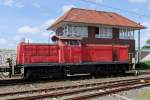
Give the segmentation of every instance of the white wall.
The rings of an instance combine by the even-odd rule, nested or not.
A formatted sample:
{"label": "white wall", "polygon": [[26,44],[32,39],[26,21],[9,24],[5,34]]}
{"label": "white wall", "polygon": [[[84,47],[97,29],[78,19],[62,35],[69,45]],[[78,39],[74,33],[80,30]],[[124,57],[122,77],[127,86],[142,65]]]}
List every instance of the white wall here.
{"label": "white wall", "polygon": [[12,50],[7,50],[9,51],[6,50],[2,50],[4,51],[0,52],[0,65],[1,69],[3,67],[8,67],[9,66],[7,62],[6,64],[7,58],[12,58],[13,60],[13,64],[16,64],[16,51]]}

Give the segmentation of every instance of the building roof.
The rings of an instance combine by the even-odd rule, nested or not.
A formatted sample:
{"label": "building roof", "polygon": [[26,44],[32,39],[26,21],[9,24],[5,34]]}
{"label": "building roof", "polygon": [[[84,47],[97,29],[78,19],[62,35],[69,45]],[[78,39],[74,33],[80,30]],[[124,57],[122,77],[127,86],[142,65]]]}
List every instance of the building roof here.
{"label": "building roof", "polygon": [[71,9],[62,16],[55,21],[49,28],[48,26],[48,30],[58,27],[56,26],[64,22],[79,23],[84,24],[101,25],[107,25],[121,27],[127,27],[139,29],[144,29],[145,27],[127,18],[122,16],[119,14],[112,12],[97,11],[95,10],[82,9],[78,8],[73,8]]}

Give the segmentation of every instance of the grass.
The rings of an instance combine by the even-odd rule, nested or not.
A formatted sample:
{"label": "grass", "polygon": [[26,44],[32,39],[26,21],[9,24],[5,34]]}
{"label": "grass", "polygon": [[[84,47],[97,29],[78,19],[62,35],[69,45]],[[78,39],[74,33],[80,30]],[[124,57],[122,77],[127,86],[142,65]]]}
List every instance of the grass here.
{"label": "grass", "polygon": [[148,62],[141,62],[140,65],[140,69],[144,70],[145,69],[150,69],[150,61],[146,61]]}

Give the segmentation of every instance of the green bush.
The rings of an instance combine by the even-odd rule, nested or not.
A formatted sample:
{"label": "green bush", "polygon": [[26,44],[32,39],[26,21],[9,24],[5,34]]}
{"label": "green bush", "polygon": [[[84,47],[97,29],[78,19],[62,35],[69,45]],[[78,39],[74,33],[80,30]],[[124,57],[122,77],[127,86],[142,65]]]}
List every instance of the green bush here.
{"label": "green bush", "polygon": [[141,62],[140,65],[140,69],[150,69],[150,61],[146,61],[148,62]]}

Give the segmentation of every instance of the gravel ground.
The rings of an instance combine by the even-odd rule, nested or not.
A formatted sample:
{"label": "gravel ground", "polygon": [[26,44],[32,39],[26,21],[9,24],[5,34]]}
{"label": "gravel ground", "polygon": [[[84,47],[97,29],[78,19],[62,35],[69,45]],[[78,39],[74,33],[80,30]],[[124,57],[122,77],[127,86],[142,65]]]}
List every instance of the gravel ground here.
{"label": "gravel ground", "polygon": [[8,72],[3,73],[5,72],[0,72],[0,80],[5,79],[7,79],[9,74]]}
{"label": "gravel ground", "polygon": [[[64,80],[56,82],[50,82],[52,81],[48,82],[42,83],[37,83],[27,84],[21,85],[5,86],[0,86],[0,93],[9,92],[13,92],[27,90],[37,89],[44,88],[52,87],[67,86],[76,85],[89,83],[102,82],[110,81],[111,79],[111,81],[122,80],[126,79],[137,78],[133,76],[129,76],[125,77],[121,77],[105,78],[92,79],[76,80],[72,81],[74,80]],[[145,75],[140,75],[142,76],[137,76],[140,77],[144,77]],[[147,76],[149,76],[150,78],[150,75],[146,75]]]}
{"label": "gravel ground", "polygon": [[110,95],[101,97],[99,98],[94,98],[91,100],[150,100],[150,86],[148,87],[146,87],[138,89],[131,90],[122,92],[115,94]]}
{"label": "gravel ground", "polygon": [[0,80],[7,80],[16,79],[20,79],[23,78],[19,75],[11,76],[13,77],[9,78],[9,72],[0,72]]}

